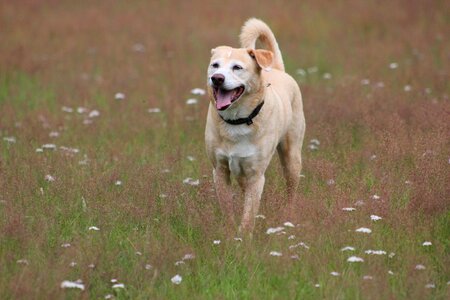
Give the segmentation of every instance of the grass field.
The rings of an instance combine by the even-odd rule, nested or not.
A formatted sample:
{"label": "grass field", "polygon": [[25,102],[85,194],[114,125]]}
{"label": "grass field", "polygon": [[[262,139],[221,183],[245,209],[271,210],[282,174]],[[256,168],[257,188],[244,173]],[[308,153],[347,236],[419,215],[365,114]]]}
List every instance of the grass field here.
{"label": "grass field", "polygon": [[[29,1],[0,1],[0,293],[2,299],[441,299],[450,298],[450,192],[449,1],[212,1]],[[295,208],[286,211],[284,185],[278,160],[275,156],[268,172],[262,204],[253,239],[237,240],[237,228],[226,228],[213,189],[211,167],[204,150],[204,129],[208,98],[190,93],[193,88],[205,88],[210,49],[223,44],[238,46],[238,34],[245,19],[255,16],[265,20],[276,34],[288,71],[298,82],[302,90],[307,127],[303,156],[304,167]],[[65,281],[80,281],[85,288],[60,288]],[[284,231],[267,235],[266,230],[283,225]],[[182,183],[186,178],[199,179],[199,185]],[[176,285],[170,280],[178,273],[182,282]],[[363,262],[347,262],[350,256],[362,258]],[[355,232],[360,227],[370,228],[371,233]],[[185,103],[190,98],[198,99],[196,104]],[[355,250],[341,251],[349,245]],[[383,218],[374,222],[371,215]]]}

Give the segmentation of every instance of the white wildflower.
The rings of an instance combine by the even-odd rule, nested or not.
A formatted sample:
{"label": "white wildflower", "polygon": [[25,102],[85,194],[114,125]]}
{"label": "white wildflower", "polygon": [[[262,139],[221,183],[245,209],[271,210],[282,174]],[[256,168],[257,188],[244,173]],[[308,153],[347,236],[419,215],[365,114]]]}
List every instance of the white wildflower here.
{"label": "white wildflower", "polygon": [[285,222],[283,225],[286,227],[295,227],[295,225],[290,222]]}
{"label": "white wildflower", "polygon": [[187,155],[187,159],[192,162],[193,161],[195,161],[196,160],[194,156],[189,155],[188,157]]}
{"label": "white wildflower", "polygon": [[122,185],[122,181],[118,180],[115,182],[116,187],[117,186],[121,186]]}
{"label": "white wildflower", "polygon": [[55,180],[55,178],[51,175],[47,174],[49,175],[45,175],[45,180],[49,182],[54,182]]}
{"label": "white wildflower", "polygon": [[291,255],[290,258],[295,260],[299,260],[299,256],[297,255]]}
{"label": "white wildflower", "polygon": [[16,261],[16,263],[25,265],[29,265],[29,263],[27,259],[20,259]]}
{"label": "white wildflower", "polygon": [[150,113],[160,113],[161,112],[160,108],[149,108],[147,111]]}
{"label": "white wildflower", "polygon": [[150,264],[146,264],[145,267],[146,270],[148,270],[152,269],[152,265]]}
{"label": "white wildflower", "polygon": [[302,247],[306,249],[307,249],[311,248],[306,244],[303,242],[299,242],[299,243],[289,246],[289,249],[293,249],[298,247]]}
{"label": "white wildflower", "polygon": [[45,150],[56,150],[56,145],[54,144],[45,144],[40,148],[43,148]]}
{"label": "white wildflower", "polygon": [[221,240],[213,240],[213,244],[215,245],[219,245],[221,242]]}
{"label": "white wildflower", "polygon": [[89,162],[89,160],[86,154],[84,155],[84,159],[79,161],[78,164],[81,165],[87,165]]}
{"label": "white wildflower", "polygon": [[431,246],[432,244],[433,243],[429,241],[425,241],[425,243],[424,241],[422,245],[425,246]]}
{"label": "white wildflower", "polygon": [[348,258],[347,261],[348,262],[364,262],[363,258],[361,258],[356,256],[352,256]]}
{"label": "white wildflower", "polygon": [[370,217],[372,221],[377,221],[382,219],[382,217],[375,215],[371,215]]}
{"label": "white wildflower", "polygon": [[61,110],[64,112],[71,113],[73,112],[73,108],[65,106],[62,106]]}
{"label": "white wildflower", "polygon": [[87,108],[82,107],[78,107],[77,110],[77,111],[79,114],[83,114],[83,113],[87,112]]}
{"label": "white wildflower", "polygon": [[175,276],[171,278],[171,282],[178,285],[179,284],[181,283],[182,279],[182,277],[181,276],[177,274],[176,276],[175,274]]}
{"label": "white wildflower", "polygon": [[122,288],[122,289],[126,287],[125,286],[123,283],[117,283],[112,286],[113,289]]}
{"label": "white wildflower", "polygon": [[71,244],[69,243],[65,243],[61,244],[61,247],[63,248],[67,248],[71,247]]}
{"label": "white wildflower", "polygon": [[73,261],[69,264],[70,267],[74,267],[78,264],[77,263]]}
{"label": "white wildflower", "polygon": [[77,282],[69,281],[66,280],[61,283],[60,287],[64,289],[67,288],[77,288],[81,290],[83,290],[85,289],[85,285],[80,282],[76,281]]}
{"label": "white wildflower", "polygon": [[115,97],[115,100],[124,100],[125,98],[125,94],[120,92],[119,92],[117,93],[116,93],[114,97]]}
{"label": "white wildflower", "polygon": [[313,144],[319,146],[320,145],[320,141],[316,138],[310,140],[310,144]]}
{"label": "white wildflower", "polygon": [[258,219],[266,219],[266,217],[264,215],[260,214],[258,215],[256,215],[255,218]]}
{"label": "white wildflower", "polygon": [[389,64],[389,67],[390,69],[394,69],[398,68],[398,63],[394,62],[393,62]]}
{"label": "white wildflower", "polygon": [[390,270],[388,270],[388,274],[390,275],[394,275],[394,272]]}
{"label": "white wildflower", "polygon": [[195,255],[190,253],[188,253],[184,255],[182,259],[183,260],[191,260],[195,258]]}
{"label": "white wildflower", "polygon": [[389,253],[388,257],[391,258],[393,258],[396,254],[394,252],[390,252],[392,253]]}
{"label": "white wildflower", "polygon": [[387,254],[386,251],[382,250],[366,250],[365,253],[371,255],[385,255]]}
{"label": "white wildflower", "polygon": [[191,90],[191,93],[195,95],[205,95],[206,91],[203,89],[199,88],[195,88]]}
{"label": "white wildflower", "polygon": [[340,273],[335,271],[333,271],[329,273],[331,274],[330,275],[338,277],[336,276],[340,276]]}
{"label": "white wildflower", "polygon": [[328,179],[326,183],[328,183],[326,184],[330,186],[335,184],[335,180],[333,179]]}
{"label": "white wildflower", "polygon": [[295,239],[295,235],[290,235],[288,238],[288,240],[290,240]]}
{"label": "white wildflower", "polygon": [[61,148],[59,149],[69,154],[74,154],[79,153],[79,149],[75,148],[72,148],[64,146],[60,146],[59,148]]}
{"label": "white wildflower", "polygon": [[235,237],[234,240],[237,241],[242,242],[243,240],[243,239],[239,237]]}
{"label": "white wildflower", "polygon": [[54,138],[59,137],[60,133],[57,131],[52,131],[49,133],[49,137],[50,137]]}
{"label": "white wildflower", "polygon": [[358,232],[370,234],[372,231],[371,229],[363,227],[357,229],[354,231]]}
{"label": "white wildflower", "polygon": [[35,152],[38,153],[42,153],[43,151],[43,149],[41,148],[36,148]]}
{"label": "white wildflower", "polygon": [[303,69],[298,69],[296,70],[296,74],[297,74],[301,76],[306,76],[307,74],[305,70]]}
{"label": "white wildflower", "polygon": [[189,105],[194,105],[198,103],[198,100],[194,98],[190,98],[186,100],[186,104]]}
{"label": "white wildflower", "polygon": [[409,85],[405,85],[404,87],[404,91],[406,92],[410,92],[412,89],[413,88]]}
{"label": "white wildflower", "polygon": [[419,264],[415,266],[415,269],[418,270],[425,270],[426,268],[424,265],[420,264]]}
{"label": "white wildflower", "polygon": [[271,251],[269,254],[272,256],[281,257],[282,255],[282,253],[280,252],[275,251]]}
{"label": "white wildflower", "polygon": [[380,196],[375,194],[371,196],[371,199],[374,200],[379,200],[380,198]]}
{"label": "white wildflower", "polygon": [[198,186],[200,182],[199,179],[195,180],[189,177],[187,179],[186,177],[183,181],[184,184],[187,184],[193,186]]}
{"label": "white wildflower", "polygon": [[324,73],[323,75],[323,79],[324,79],[328,80],[332,78],[332,75],[329,73]]}
{"label": "white wildflower", "polygon": [[356,211],[356,208],[352,207],[345,207],[341,209],[344,211],[351,212],[352,211]]}
{"label": "white wildflower", "polygon": [[280,232],[284,230],[284,227],[279,226],[281,227],[269,228],[267,229],[266,234],[271,234]]}
{"label": "white wildflower", "polygon": [[436,287],[434,283],[429,283],[425,285],[425,288],[430,289],[434,289]]}
{"label": "white wildflower", "polygon": [[89,114],[89,116],[88,114],[89,118],[94,118],[100,116],[100,112],[97,110],[92,110]]}
{"label": "white wildflower", "polygon": [[373,277],[369,275],[365,275],[364,277],[363,275],[363,280],[372,280],[373,278]]}
{"label": "white wildflower", "polygon": [[320,287],[320,284],[315,284],[315,287],[318,288]]}
{"label": "white wildflower", "polygon": [[348,246],[344,247],[340,250],[344,252],[345,251],[354,251],[355,249],[355,248],[351,246]]}
{"label": "white wildflower", "polygon": [[90,231],[92,230],[93,231],[97,231],[101,230],[97,227],[95,226],[91,226],[87,229]]}
{"label": "white wildflower", "polygon": [[185,262],[181,260],[182,261],[176,261],[174,265],[177,266],[179,266],[185,264]]}
{"label": "white wildflower", "polygon": [[317,145],[313,144],[309,144],[308,146],[308,150],[309,149],[312,151],[318,150],[319,149]]}
{"label": "white wildflower", "polygon": [[362,79],[360,83],[362,84],[360,85],[369,85],[370,84],[370,80],[368,79]]}

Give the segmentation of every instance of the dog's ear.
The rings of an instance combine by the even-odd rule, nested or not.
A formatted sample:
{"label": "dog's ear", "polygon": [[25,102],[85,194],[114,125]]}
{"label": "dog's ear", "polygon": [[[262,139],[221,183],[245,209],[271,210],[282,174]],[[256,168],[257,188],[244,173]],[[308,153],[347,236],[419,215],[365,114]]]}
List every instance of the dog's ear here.
{"label": "dog's ear", "polygon": [[272,66],[273,60],[273,54],[271,51],[260,49],[248,49],[247,51],[250,56],[255,60],[258,66],[262,69],[268,69]]}

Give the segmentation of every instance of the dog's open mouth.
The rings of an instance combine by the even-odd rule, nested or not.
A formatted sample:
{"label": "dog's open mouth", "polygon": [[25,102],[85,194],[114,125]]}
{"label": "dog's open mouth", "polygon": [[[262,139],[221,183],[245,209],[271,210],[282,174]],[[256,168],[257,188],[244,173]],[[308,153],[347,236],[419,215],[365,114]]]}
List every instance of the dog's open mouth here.
{"label": "dog's open mouth", "polygon": [[231,90],[228,90],[220,88],[213,87],[213,91],[214,97],[216,101],[216,108],[219,110],[224,110],[226,109],[243,94],[245,89],[244,86],[241,86]]}

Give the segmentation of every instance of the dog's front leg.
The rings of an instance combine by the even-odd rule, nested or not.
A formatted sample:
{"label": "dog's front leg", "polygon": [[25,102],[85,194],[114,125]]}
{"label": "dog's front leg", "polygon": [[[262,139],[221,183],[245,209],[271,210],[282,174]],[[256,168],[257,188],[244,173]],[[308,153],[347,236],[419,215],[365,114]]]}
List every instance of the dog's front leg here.
{"label": "dog's front leg", "polygon": [[229,225],[233,226],[235,225],[234,214],[234,207],[232,190],[231,185],[230,171],[227,166],[219,165],[213,170],[213,176],[215,187],[216,192],[221,210],[224,215],[227,219]]}
{"label": "dog's front leg", "polygon": [[241,231],[251,233],[255,225],[255,217],[257,214],[259,209],[261,196],[263,191],[265,180],[264,174],[263,174],[249,178],[243,178],[239,180],[240,185],[244,192],[245,200],[242,220],[240,228]]}

